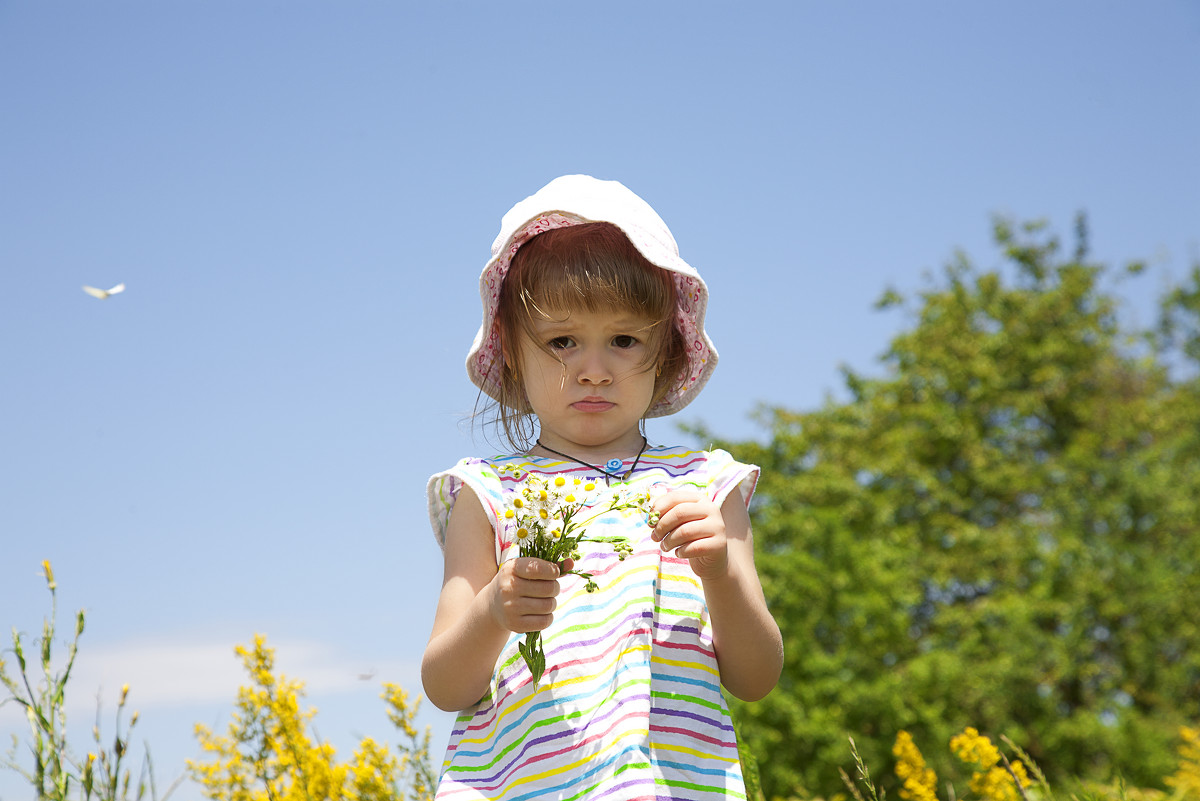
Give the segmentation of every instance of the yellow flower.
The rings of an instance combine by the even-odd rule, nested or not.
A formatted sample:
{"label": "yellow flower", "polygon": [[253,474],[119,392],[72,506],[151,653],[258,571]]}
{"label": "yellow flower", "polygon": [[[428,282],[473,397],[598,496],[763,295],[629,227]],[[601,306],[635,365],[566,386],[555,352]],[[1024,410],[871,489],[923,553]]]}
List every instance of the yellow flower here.
{"label": "yellow flower", "polygon": [[1186,798],[1200,798],[1200,729],[1185,727],[1180,727],[1179,734],[1183,741],[1178,749],[1180,760],[1179,765],[1175,773],[1166,779],[1167,785],[1175,788],[1177,797]]}
{"label": "yellow flower", "polygon": [[937,801],[936,788],[937,777],[934,771],[927,766],[923,757],[908,732],[902,730],[898,733],[892,752],[897,758],[895,769],[896,774],[904,783],[898,794],[907,801]]}
{"label": "yellow flower", "polygon": [[950,747],[953,753],[963,762],[972,763],[988,769],[1000,762],[999,752],[987,737],[979,734],[978,730],[973,727],[966,727],[962,733],[952,738],[950,742]]}
{"label": "yellow flower", "polygon": [[519,497],[513,498],[513,507],[518,509],[523,508],[524,504],[523,500]]}
{"label": "yellow flower", "polygon": [[506,509],[504,513],[504,518],[512,520],[515,516],[515,512],[511,509]]}
{"label": "yellow flower", "polygon": [[588,481],[584,486],[584,491],[590,492],[595,489],[595,483]]}
{"label": "yellow flower", "polygon": [[49,560],[43,560],[42,564],[45,577],[47,581],[49,589],[53,591],[56,589],[56,581]]}
{"label": "yellow flower", "polygon": [[516,535],[519,540],[523,540],[527,538],[529,534],[529,530],[523,527],[517,530]]}
{"label": "yellow flower", "polygon": [[557,487],[563,487],[566,483],[566,479],[561,476],[555,477],[554,485]]}
{"label": "yellow flower", "polygon": [[[313,740],[309,733],[309,722],[316,710],[300,708],[304,684],[272,676],[273,654],[257,636],[254,651],[238,646],[238,652],[254,684],[239,689],[239,702],[227,736],[218,736],[201,724],[194,729],[210,762],[188,760],[186,764],[208,798],[233,798],[249,801],[271,798],[287,801],[312,798],[327,799],[394,798],[401,759],[424,775],[428,773],[427,746],[417,741],[416,731],[407,725],[403,694],[395,685],[385,685],[385,689],[399,691],[399,709],[394,695],[385,695],[392,707],[389,717],[411,737],[414,746],[402,750],[399,760],[369,738],[364,738],[352,762],[338,763],[333,746]],[[242,752],[243,747],[258,756],[252,764]],[[255,721],[253,728],[245,721]]]}
{"label": "yellow flower", "polygon": [[[974,727],[968,727],[950,740],[950,748],[959,759],[978,768],[973,774],[969,785],[972,792],[985,801],[1020,801],[1020,793],[1007,769],[1000,765],[1001,757],[998,750],[987,737],[982,735]],[[1021,762],[1013,761],[1012,769],[1023,788],[1031,783]]]}
{"label": "yellow flower", "polygon": [[549,519],[549,514],[547,510],[543,508],[538,510],[539,517],[544,520]]}
{"label": "yellow flower", "polygon": [[566,503],[571,504],[576,503],[576,497],[572,494],[567,494],[564,499]]}

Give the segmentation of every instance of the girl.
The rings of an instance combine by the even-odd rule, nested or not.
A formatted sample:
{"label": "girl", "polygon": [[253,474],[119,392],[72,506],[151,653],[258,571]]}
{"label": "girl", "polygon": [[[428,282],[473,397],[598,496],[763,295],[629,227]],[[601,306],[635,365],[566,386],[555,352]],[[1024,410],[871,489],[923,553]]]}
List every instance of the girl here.
{"label": "girl", "polygon": [[[431,478],[428,489],[431,521],[444,552],[444,581],[421,671],[426,695],[440,709],[458,711],[438,789],[438,799],[563,799],[746,798],[732,724],[720,687],[742,700],[757,700],[773,689],[782,668],[782,643],[755,571],[747,506],[759,472],[723,452],[649,446],[643,433],[642,419],[677,412],[696,396],[716,365],[717,353],[703,329],[708,288],[683,259],[666,225],[645,202],[617,182],[570,175],[555,180],[506,214],[480,283],[485,315],[467,361],[469,376],[489,398],[514,455],[465,460]],[[649,493],[651,510],[618,509],[589,522],[586,535],[628,537],[628,554],[589,542],[561,564],[521,556],[512,511],[530,474],[607,493]],[[519,650],[529,631],[543,633],[545,673],[536,678]]]}

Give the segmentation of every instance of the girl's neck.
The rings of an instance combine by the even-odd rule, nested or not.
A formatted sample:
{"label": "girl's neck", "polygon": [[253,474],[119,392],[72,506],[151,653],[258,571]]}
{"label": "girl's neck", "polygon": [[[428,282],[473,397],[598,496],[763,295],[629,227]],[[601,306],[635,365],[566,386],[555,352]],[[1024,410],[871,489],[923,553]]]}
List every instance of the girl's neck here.
{"label": "girl's neck", "polygon": [[601,465],[611,459],[633,459],[644,449],[646,442],[642,434],[635,430],[632,435],[612,442],[595,445],[587,445],[566,441],[547,432],[541,432],[534,446],[529,450],[530,455],[551,456],[565,455],[580,461]]}

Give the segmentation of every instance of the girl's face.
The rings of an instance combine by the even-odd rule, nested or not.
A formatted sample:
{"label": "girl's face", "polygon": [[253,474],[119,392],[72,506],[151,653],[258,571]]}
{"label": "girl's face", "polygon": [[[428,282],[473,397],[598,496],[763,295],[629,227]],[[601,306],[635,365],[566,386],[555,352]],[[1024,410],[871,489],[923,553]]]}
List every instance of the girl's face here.
{"label": "girl's face", "polygon": [[636,451],[642,444],[639,424],[653,398],[656,374],[647,346],[649,320],[623,310],[597,312],[548,310],[547,319],[534,319],[532,329],[535,340],[523,335],[519,341],[518,360],[528,402],[539,421],[542,444],[581,458],[589,454],[598,458]]}

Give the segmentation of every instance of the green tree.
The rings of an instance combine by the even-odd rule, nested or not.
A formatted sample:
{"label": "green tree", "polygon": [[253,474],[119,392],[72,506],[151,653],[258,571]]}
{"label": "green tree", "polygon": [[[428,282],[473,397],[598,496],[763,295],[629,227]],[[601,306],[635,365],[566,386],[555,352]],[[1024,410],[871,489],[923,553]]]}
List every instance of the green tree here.
{"label": "green tree", "polygon": [[[759,764],[766,797],[840,792],[847,735],[854,735],[867,762],[886,765],[893,736],[902,728],[923,742],[945,742],[966,726],[1009,737],[1035,757],[1051,777],[1107,778],[1117,771],[1134,785],[1158,786],[1174,767],[1173,743],[1180,725],[1200,718],[1200,627],[1194,610],[1200,587],[1200,386],[1194,370],[1167,370],[1170,353],[1186,367],[1200,360],[1200,268],[1164,302],[1164,322],[1155,330],[1125,333],[1118,328],[1114,298],[1101,284],[1113,272],[1087,261],[1086,226],[1080,219],[1075,253],[1064,257],[1059,241],[1042,225],[994,224],[1005,266],[981,272],[960,256],[918,300],[912,327],[892,340],[878,379],[845,370],[849,399],[806,413],[774,407],[760,411],[766,442],[721,443],[764,469],[752,513],[764,589],[784,633],[787,661],[780,687],[764,701],[736,708]],[[931,766],[949,776],[953,767],[945,755]],[[884,306],[904,302],[889,290]]]}

